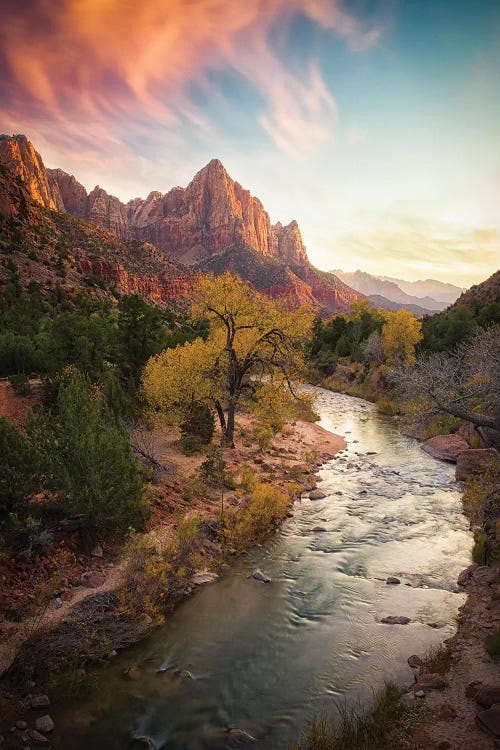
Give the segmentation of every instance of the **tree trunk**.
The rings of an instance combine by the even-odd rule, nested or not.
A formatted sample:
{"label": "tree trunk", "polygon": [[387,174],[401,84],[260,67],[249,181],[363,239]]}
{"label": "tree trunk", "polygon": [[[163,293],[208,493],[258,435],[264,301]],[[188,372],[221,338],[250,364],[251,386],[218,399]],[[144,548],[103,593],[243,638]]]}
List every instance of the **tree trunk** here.
{"label": "tree trunk", "polygon": [[219,401],[217,399],[215,402],[215,406],[218,416],[220,424],[222,436],[225,436],[226,432],[226,421],[224,413],[221,405]]}
{"label": "tree trunk", "polygon": [[228,446],[234,448],[234,439],[235,417],[235,404],[232,398],[229,402],[228,407],[227,421],[225,435],[225,441]]}

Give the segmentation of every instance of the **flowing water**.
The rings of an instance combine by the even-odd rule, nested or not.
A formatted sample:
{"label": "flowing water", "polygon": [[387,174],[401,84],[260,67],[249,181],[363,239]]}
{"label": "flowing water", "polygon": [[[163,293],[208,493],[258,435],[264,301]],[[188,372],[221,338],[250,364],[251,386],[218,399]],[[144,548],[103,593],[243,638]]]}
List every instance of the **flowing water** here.
{"label": "flowing water", "polygon": [[[379,414],[368,402],[315,388],[321,426],[346,437],[349,447],[320,470],[321,488],[328,496],[320,501],[303,500],[295,505],[294,515],[274,537],[239,560],[218,582],[196,591],[152,638],[124,653],[99,679],[89,700],[56,717],[60,748],[111,750],[130,747],[131,738],[145,736],[164,750],[201,750],[231,747],[225,727],[239,727],[256,737],[261,750],[285,750],[300,734],[312,712],[370,699],[372,691],[389,679],[404,684],[413,678],[405,660],[412,653],[422,653],[454,632],[455,618],[464,596],[456,591],[456,577],[470,559],[471,538],[461,511],[459,486],[455,483],[453,467],[428,457],[413,440],[401,436],[393,419]],[[408,625],[386,625],[379,621],[387,615],[403,615],[412,619]],[[142,666],[139,680],[124,680],[122,671],[132,663]],[[257,566],[272,578],[271,584],[261,584],[247,575]],[[388,575],[401,578],[401,585],[386,585]],[[189,670],[193,679],[175,674],[175,669]]]}

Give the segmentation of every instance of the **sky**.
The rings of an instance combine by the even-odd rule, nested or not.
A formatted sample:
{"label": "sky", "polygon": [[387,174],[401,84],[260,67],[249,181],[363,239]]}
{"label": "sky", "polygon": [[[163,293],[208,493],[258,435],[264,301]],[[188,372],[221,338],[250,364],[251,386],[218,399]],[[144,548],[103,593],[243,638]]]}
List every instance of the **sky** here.
{"label": "sky", "polygon": [[273,222],[297,220],[312,263],[323,269],[357,270],[406,279],[434,278],[467,286],[483,280],[500,266],[500,4],[493,0],[275,0],[2,0],[0,32],[0,132],[27,134],[48,165],[70,171],[89,189],[97,184],[124,200],[185,184],[212,158],[220,158],[231,176],[261,199]]}

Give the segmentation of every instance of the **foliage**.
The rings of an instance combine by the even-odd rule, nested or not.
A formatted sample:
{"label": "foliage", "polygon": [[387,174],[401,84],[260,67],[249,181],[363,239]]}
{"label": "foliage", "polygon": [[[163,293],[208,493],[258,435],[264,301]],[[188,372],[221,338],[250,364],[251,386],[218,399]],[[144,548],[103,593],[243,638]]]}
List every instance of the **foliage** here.
{"label": "foliage", "polygon": [[425,654],[422,660],[426,672],[439,674],[443,676],[449,672],[456,660],[456,656],[448,644],[444,644],[429,649]]}
{"label": "foliage", "polygon": [[10,422],[2,417],[0,421],[0,526],[6,523],[8,514],[21,504],[36,487],[36,463],[33,451],[29,443],[20,431]]}
{"label": "foliage", "polygon": [[132,382],[135,388],[138,384],[143,366],[150,357],[166,348],[168,341],[168,333],[163,321],[163,316],[160,310],[147,303],[137,295],[129,295],[122,298],[118,305],[117,338],[119,350],[118,358],[122,375],[127,382]]}
{"label": "foliage", "polygon": [[73,367],[67,371],[59,389],[57,408],[57,413],[42,412],[31,417],[28,426],[28,432],[37,450],[39,461],[44,470],[44,483],[47,488],[56,492],[64,505],[80,522],[84,532],[92,537],[98,530],[126,531],[128,527],[140,525],[143,519],[142,482],[137,463],[132,454],[128,434],[125,429],[118,425],[107,405],[100,390],[91,384],[88,378]]}
{"label": "foliage", "polygon": [[482,532],[476,532],[474,535],[474,545],[472,551],[472,558],[473,562],[479,565],[485,565],[487,561],[488,537]]}
{"label": "foliage", "polygon": [[205,403],[196,401],[191,403],[186,410],[186,414],[184,420],[181,425],[181,438],[184,448],[186,441],[195,438],[199,446],[208,445],[211,441],[214,433],[215,423],[213,413],[209,406]]}
{"label": "foliage", "polygon": [[386,750],[389,746],[396,750],[405,747],[411,725],[415,719],[411,708],[401,702],[401,691],[393,684],[389,683],[375,695],[372,706],[366,710],[351,708],[345,705],[339,707],[335,723],[330,722],[324,713],[312,719],[305,737],[293,746],[293,750]]}
{"label": "foliage", "polygon": [[246,507],[230,516],[227,521],[226,536],[230,546],[240,549],[258,541],[278,525],[285,516],[291,503],[291,495],[277,488],[261,482],[255,482],[252,487],[249,501]]}
{"label": "foliage", "polygon": [[480,328],[485,329],[492,325],[500,325],[500,301],[483,304],[480,299],[473,299],[469,303],[433,316],[424,318],[422,325],[423,339],[423,349],[430,352],[450,351],[463,342]]}
{"label": "foliage", "polygon": [[308,394],[302,394],[294,396],[284,382],[276,382],[272,380],[267,380],[260,384],[250,405],[251,410],[258,419],[262,429],[269,429],[273,435],[283,430],[286,423],[295,419],[303,419],[309,421],[314,421],[318,418],[314,411],[313,398]]}
{"label": "foliage", "polygon": [[383,351],[387,361],[390,365],[411,366],[415,360],[415,347],[422,340],[421,323],[408,310],[400,309],[390,315],[387,321],[383,325],[381,334]]}
{"label": "foliage", "polygon": [[418,403],[420,416],[420,425],[422,429],[438,414],[446,414],[470,422],[479,428],[485,428],[500,432],[500,401],[498,397],[500,390],[500,326],[494,326],[485,330],[481,329],[470,338],[449,353],[420,354],[414,367],[406,365],[393,368],[387,375],[404,401]]}
{"label": "foliage", "polygon": [[206,342],[200,339],[153,357],[144,368],[143,383],[145,395],[155,410],[181,417],[192,401],[205,401],[215,408],[220,422],[223,441],[232,446],[234,438],[235,414],[244,393],[254,391],[253,378],[271,377],[281,381],[291,388],[291,380],[304,370],[303,348],[313,317],[303,309],[291,311],[281,304],[272,302],[258,293],[248,283],[228,273],[217,278],[206,276],[200,278],[191,310],[194,317],[206,317],[210,323],[210,332]]}
{"label": "foliage", "polygon": [[390,416],[394,416],[398,415],[402,413],[401,405],[397,402],[387,397],[379,398],[376,403],[377,411],[382,414]]}
{"label": "foliage", "polygon": [[29,395],[30,391],[30,385],[28,377],[23,373],[17,373],[19,374],[14,374],[9,377],[9,382],[13,390],[16,395],[25,396]]}

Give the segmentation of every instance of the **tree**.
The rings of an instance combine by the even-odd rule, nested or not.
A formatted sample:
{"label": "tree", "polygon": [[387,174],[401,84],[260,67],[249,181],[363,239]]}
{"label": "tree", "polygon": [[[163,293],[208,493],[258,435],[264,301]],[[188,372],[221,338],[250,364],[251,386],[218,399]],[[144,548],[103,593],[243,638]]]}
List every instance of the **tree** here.
{"label": "tree", "polygon": [[415,360],[415,347],[422,340],[421,323],[409,311],[401,309],[389,315],[387,322],[382,326],[382,344],[385,356],[390,365],[412,365]]}
{"label": "tree", "polygon": [[292,381],[304,370],[303,352],[313,321],[313,315],[305,308],[291,310],[283,303],[271,301],[257,292],[246,282],[227,272],[218,277],[206,276],[199,278],[191,309],[193,316],[209,318],[210,332],[206,342],[200,339],[154,357],[146,365],[143,377],[144,392],[153,406],[162,410],[179,409],[193,401],[207,401],[215,408],[220,422],[223,442],[232,446],[234,442],[235,415],[243,393],[256,391],[252,379],[277,379],[293,391]]}
{"label": "tree", "polygon": [[94,542],[97,531],[103,530],[126,531],[128,527],[140,523],[142,515],[142,482],[137,463],[132,454],[128,434],[116,421],[99,389],[74,367],[66,370],[59,388],[56,413],[41,412],[31,417],[28,424],[28,434],[37,450],[40,466],[44,470],[46,488],[56,492],[62,502],[79,521],[88,543]]}
{"label": "tree", "polygon": [[161,311],[146,302],[137,295],[129,295],[122,298],[119,303],[118,328],[119,363],[124,377],[137,387],[142,369],[147,360],[164,349],[167,343],[167,332]]}
{"label": "tree", "polygon": [[419,420],[424,424],[437,414],[445,413],[470,422],[478,428],[486,438],[489,430],[493,430],[500,441],[500,326],[493,326],[488,329],[479,331],[465,342],[459,345],[450,353],[423,354],[418,357],[414,367],[401,366],[389,372],[389,377],[404,398],[415,402]]}
{"label": "tree", "polygon": [[377,366],[381,365],[384,361],[384,350],[380,333],[374,330],[363,343],[362,346],[363,353],[365,358],[368,363]]}
{"label": "tree", "polygon": [[2,417],[0,421],[0,526],[4,524],[7,519],[9,513],[15,510],[16,506],[23,502],[27,495],[35,490],[35,471],[34,454],[27,440],[12,423]]}

